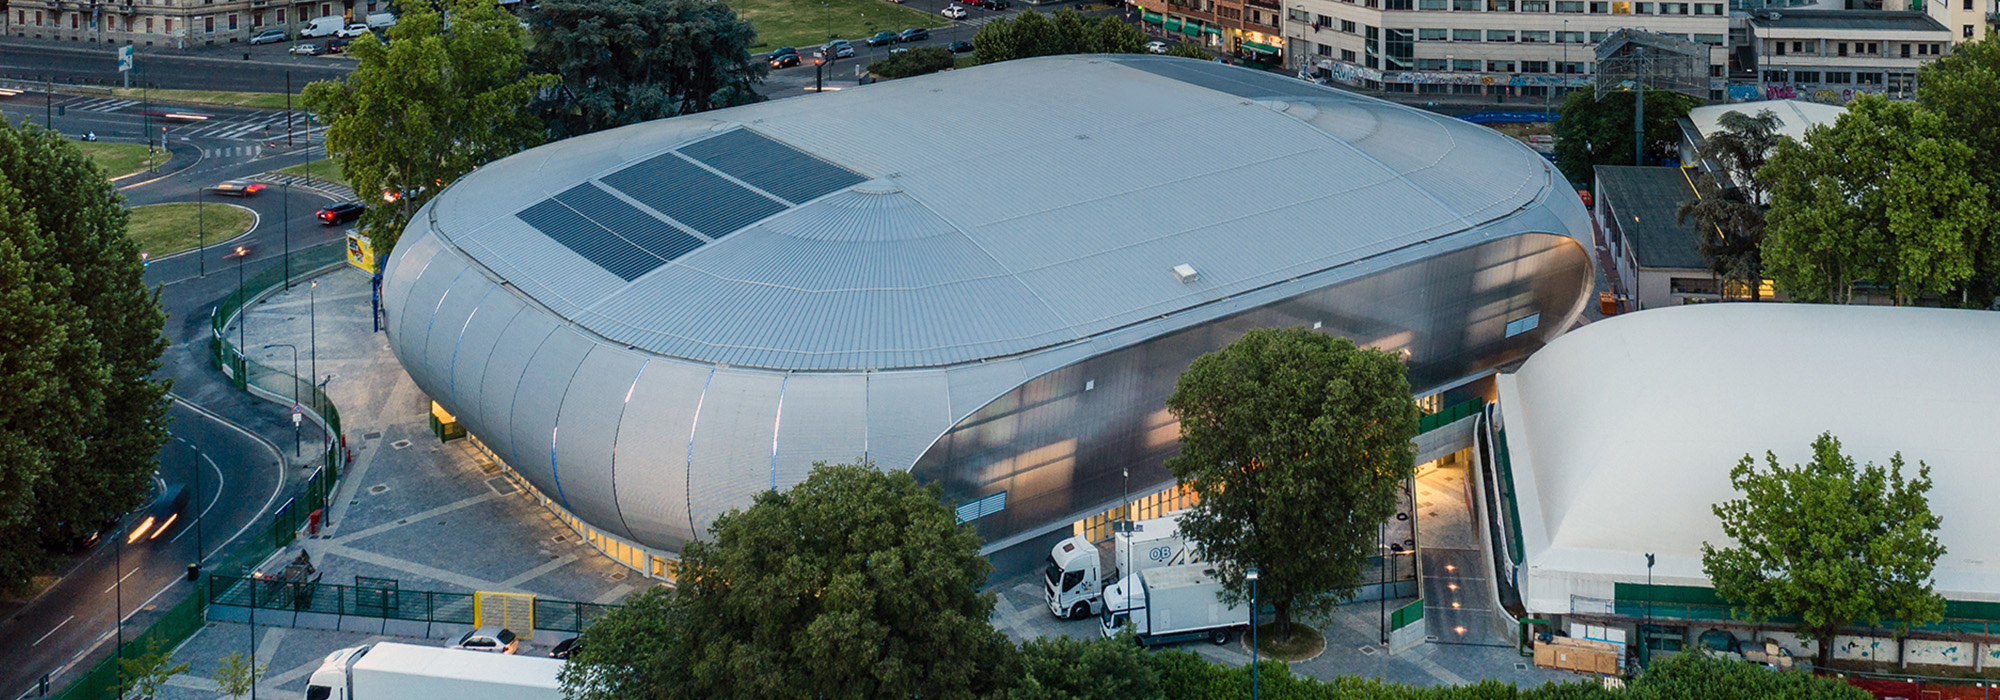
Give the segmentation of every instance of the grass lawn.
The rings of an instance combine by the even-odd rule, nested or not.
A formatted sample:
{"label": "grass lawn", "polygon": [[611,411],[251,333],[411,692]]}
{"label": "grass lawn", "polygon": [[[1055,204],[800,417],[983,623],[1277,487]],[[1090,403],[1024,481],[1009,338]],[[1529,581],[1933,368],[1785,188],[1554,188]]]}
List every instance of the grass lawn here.
{"label": "grass lawn", "polygon": [[248,231],[255,217],[250,211],[239,206],[215,203],[171,203],[131,208],[127,235],[139,243],[141,250],[155,258],[194,248],[205,234],[205,240],[211,244],[222,242]]}
{"label": "grass lawn", "polygon": [[319,180],[332,182],[352,188],[351,184],[347,180],[342,169],[341,160],[337,157],[329,157],[280,169],[276,171],[283,174],[305,176]]}
{"label": "grass lawn", "polygon": [[855,41],[861,56],[867,56],[867,47],[859,45],[860,41],[880,31],[898,31],[911,27],[937,28],[947,26],[948,19],[879,0],[824,0],[825,5],[819,0],[732,0],[729,4],[741,16],[754,24],[758,33],[758,44],[752,47],[752,52],[763,52],[782,46],[797,46],[809,61],[811,53],[805,48],[824,44],[829,38],[829,34]]}
{"label": "grass lawn", "polygon": [[78,141],[73,143],[97,164],[112,180],[148,168],[147,146],[140,144],[114,143],[100,141],[90,142]]}
{"label": "grass lawn", "polygon": [[[176,103],[248,107],[263,109],[281,109],[286,107],[287,101],[284,93],[231,92],[219,91],[155,89],[143,91],[136,88],[113,88],[112,93],[121,99],[147,99]],[[304,104],[295,96],[292,101],[294,108]]]}

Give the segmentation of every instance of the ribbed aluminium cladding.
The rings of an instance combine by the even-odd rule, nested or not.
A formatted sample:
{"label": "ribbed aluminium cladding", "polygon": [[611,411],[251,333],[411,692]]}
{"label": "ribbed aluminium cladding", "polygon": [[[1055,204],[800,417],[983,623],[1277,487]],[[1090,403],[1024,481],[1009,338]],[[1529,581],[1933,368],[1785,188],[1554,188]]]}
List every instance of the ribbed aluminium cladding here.
{"label": "ribbed aluminium cladding", "polygon": [[[1143,56],[1037,58],[642,124],[556,143],[492,163],[451,186],[419,215],[388,263],[384,292],[392,346],[421,387],[545,493],[601,529],[670,550],[761,489],[796,484],[815,461],[869,458],[890,469],[927,464],[955,499],[1015,488],[1008,511],[1066,514],[1095,505],[1111,455],[1161,449],[1155,393],[1197,352],[1229,341],[1241,323],[1326,323],[1329,331],[1430,353],[1413,365],[1413,381],[1438,385],[1529,350],[1567,325],[1589,284],[1584,211],[1558,174],[1530,150],[1481,127],[1273,75],[1207,62]],[[651,261],[638,275],[543,234],[520,214],[552,202],[581,215]],[[1012,412],[1074,399],[1069,389],[1029,389],[1073,374],[1100,387],[1090,422],[1040,419],[1034,446]],[[1117,450],[1049,433],[1069,422],[1149,440],[1147,450]],[[1337,286],[1390,298],[1380,319],[1355,300],[1295,301]],[[1532,312],[1547,316],[1539,332],[1512,339],[1500,327]],[[671,232],[700,242],[667,256],[654,250]],[[1170,273],[1180,263],[1199,270],[1189,283]],[[1449,329],[1413,326],[1428,313]],[[1157,460],[1133,476],[1159,480]],[[1104,357],[1141,363],[1115,372]],[[1014,522],[998,538],[1038,526]]]}

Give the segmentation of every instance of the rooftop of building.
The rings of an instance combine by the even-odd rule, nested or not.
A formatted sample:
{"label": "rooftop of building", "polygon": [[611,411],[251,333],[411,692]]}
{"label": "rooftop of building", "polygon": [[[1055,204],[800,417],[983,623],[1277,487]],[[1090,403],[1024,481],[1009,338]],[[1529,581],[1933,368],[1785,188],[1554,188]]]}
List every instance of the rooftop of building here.
{"label": "rooftop of building", "polygon": [[1640,268],[1705,269],[1707,264],[1698,251],[1699,237],[1692,225],[1681,225],[1676,216],[1680,203],[1697,197],[1692,178],[1697,174],[1678,167],[1598,166],[1595,170],[1599,186],[1594,195],[1606,204],[1617,218],[1617,223]]}
{"label": "rooftop of building", "polygon": [[1483,230],[1552,196],[1573,196],[1545,161],[1518,142],[1474,124],[1278,75],[1205,61],[1149,56],[1062,56],[1014,61],[639,124],[550,144],[489,164],[451,186],[419,220],[499,278],[563,317],[615,342],[663,355],[730,365],[801,370],[857,370],[952,365],[1085,341],[1122,327],[1221,306],[1219,300]]}
{"label": "rooftop of building", "polygon": [[1738,112],[1753,117],[1768,109],[1779,121],[1776,133],[1803,142],[1808,130],[1814,126],[1831,126],[1848,111],[1846,107],[1793,99],[1779,99],[1726,104],[1707,105],[1691,109],[1686,117],[1702,138],[1720,132],[1719,120],[1727,113]]}
{"label": "rooftop of building", "polygon": [[1917,11],[1861,10],[1773,10],[1754,13],[1750,20],[1754,26],[1787,29],[1891,31],[1932,31],[1949,33],[1949,29],[1925,13]]}

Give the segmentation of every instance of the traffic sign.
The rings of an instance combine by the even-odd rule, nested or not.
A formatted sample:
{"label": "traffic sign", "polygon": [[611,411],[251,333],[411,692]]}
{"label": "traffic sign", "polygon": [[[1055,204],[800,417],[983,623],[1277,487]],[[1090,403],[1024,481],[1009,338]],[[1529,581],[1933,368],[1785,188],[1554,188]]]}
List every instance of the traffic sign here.
{"label": "traffic sign", "polygon": [[292,406],[291,419],[295,426],[299,425],[302,421],[302,406],[296,403]]}
{"label": "traffic sign", "polygon": [[128,72],[132,70],[134,57],[134,47],[131,45],[126,45],[118,48],[117,54],[118,58],[118,70],[121,72]]}

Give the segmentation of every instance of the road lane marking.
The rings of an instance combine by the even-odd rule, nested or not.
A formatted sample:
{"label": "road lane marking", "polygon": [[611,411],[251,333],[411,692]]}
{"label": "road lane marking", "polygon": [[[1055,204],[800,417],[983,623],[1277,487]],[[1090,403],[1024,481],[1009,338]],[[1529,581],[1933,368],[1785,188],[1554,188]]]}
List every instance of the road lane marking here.
{"label": "road lane marking", "polygon": [[119,578],[112,586],[108,587],[103,591],[107,593],[111,592],[122,584],[122,581],[134,574],[138,573],[144,567],[135,567],[132,571]]}
{"label": "road lane marking", "polygon": [[53,628],[50,631],[34,642],[31,646],[37,646],[74,618],[75,616],[71,615]]}

